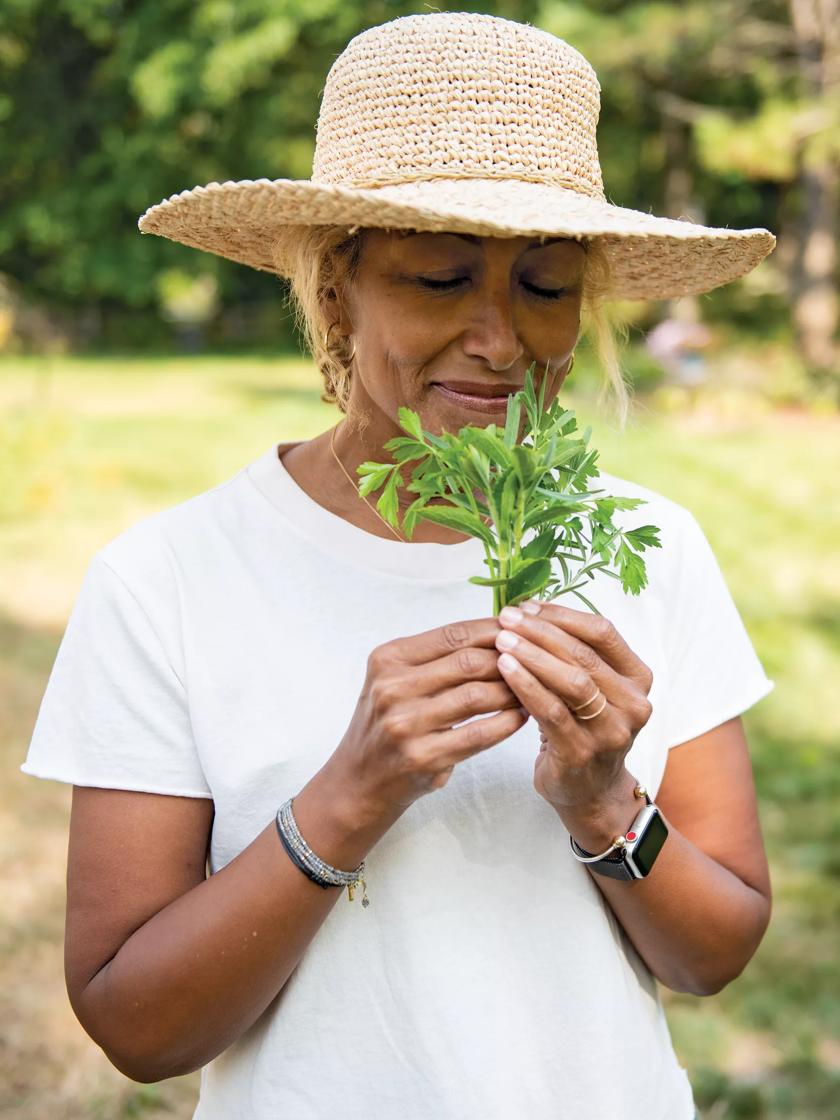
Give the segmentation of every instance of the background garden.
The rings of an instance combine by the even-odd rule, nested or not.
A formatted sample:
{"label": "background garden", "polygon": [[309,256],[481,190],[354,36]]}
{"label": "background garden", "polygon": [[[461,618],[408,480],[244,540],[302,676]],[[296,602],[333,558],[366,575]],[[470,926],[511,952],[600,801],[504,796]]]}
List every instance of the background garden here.
{"label": "background garden", "polygon": [[[326,0],[5,0],[0,6],[0,851],[0,1114],[19,1120],[192,1115],[198,1076],[142,1087],[118,1075],[76,1024],[64,993],[61,953],[69,789],[19,774],[44,685],[83,573],[94,551],[132,522],[221,482],[276,441],[308,438],[337,421],[338,412],[320,401],[321,377],[300,350],[280,280],[136,231],[137,216],[170,193],[213,180],[310,176],[319,95],[330,64],[354,33],[383,20],[444,5]],[[775,691],[745,716],[775,889],[775,918],[747,972],[717,997],[665,996],[677,1049],[691,1076],[705,1119],[831,1120],[840,1098],[840,970],[836,950],[840,897],[840,725],[835,692],[840,675],[840,378],[836,251],[840,173],[840,0],[710,0],[669,3],[567,2],[452,5],[528,21],[566,38],[592,61],[603,87],[599,141],[607,195],[614,203],[720,226],[769,228],[779,237],[776,251],[747,278],[691,301],[617,303],[611,312],[629,331],[624,364],[636,397],[626,432],[595,404],[600,373],[585,343],[564,396],[592,432],[604,470],[651,487],[691,508],[705,527]],[[703,385],[692,391],[652,356],[644,339],[666,316],[708,326]]]}

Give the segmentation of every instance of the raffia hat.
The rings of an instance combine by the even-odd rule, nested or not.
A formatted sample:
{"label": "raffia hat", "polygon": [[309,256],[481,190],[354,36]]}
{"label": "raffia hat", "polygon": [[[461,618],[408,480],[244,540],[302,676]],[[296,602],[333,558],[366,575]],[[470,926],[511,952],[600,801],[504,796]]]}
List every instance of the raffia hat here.
{"label": "raffia hat", "polygon": [[138,221],[142,233],[153,233],[286,278],[292,274],[285,257],[300,225],[324,225],[465,232],[487,237],[564,236],[602,241],[612,266],[614,298],[672,298],[708,291],[750,272],[774,247],[776,238],[768,230],[715,228],[616,206],[605,198],[596,139],[601,90],[594,70],[581,53],[560,38],[533,26],[483,14],[435,12],[397,18],[357,34],[330,66],[317,123],[312,175],[309,180],[269,179],[215,182],[183,191],[148,209]]}

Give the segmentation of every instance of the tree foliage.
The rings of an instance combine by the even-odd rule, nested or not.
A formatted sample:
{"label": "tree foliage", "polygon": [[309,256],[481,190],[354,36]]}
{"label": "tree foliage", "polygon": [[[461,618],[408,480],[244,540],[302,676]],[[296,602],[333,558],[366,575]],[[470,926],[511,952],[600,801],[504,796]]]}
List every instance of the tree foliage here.
{"label": "tree foliage", "polygon": [[[15,279],[32,299],[52,306],[154,308],[183,277],[212,276],[226,305],[273,295],[272,277],[160,239],[140,237],[135,222],[144,209],[175,192],[214,180],[310,176],[320,95],[329,66],[351,37],[370,25],[439,6],[380,0],[351,5],[333,0],[67,0],[5,0],[0,9],[0,187],[4,205],[0,235],[0,270]],[[643,210],[696,216],[713,226],[781,228],[786,208],[797,209],[797,177],[804,161],[840,159],[840,106],[804,83],[787,0],[537,0],[508,2],[456,5],[533,23],[571,42],[593,63],[602,87],[602,110],[598,136],[607,195],[613,202]]]}

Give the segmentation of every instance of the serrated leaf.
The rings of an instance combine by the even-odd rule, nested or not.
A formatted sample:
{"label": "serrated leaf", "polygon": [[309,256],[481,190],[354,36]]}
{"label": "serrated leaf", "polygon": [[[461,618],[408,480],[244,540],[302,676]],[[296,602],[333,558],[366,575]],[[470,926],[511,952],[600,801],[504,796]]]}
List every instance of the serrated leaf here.
{"label": "serrated leaf", "polygon": [[638,552],[650,547],[661,548],[661,541],[658,535],[660,531],[656,526],[650,525],[644,525],[631,530],[627,530],[623,534],[628,543],[632,547]]}
{"label": "serrated leaf", "polygon": [[634,595],[638,595],[641,590],[647,585],[646,573],[644,561],[622,541],[616,553],[615,558],[624,590]]}
{"label": "serrated leaf", "polygon": [[423,437],[423,430],[419,416],[413,411],[402,405],[398,410],[398,418],[401,427],[420,442],[424,442]]}
{"label": "serrated leaf", "polygon": [[394,470],[393,465],[384,465],[369,463],[364,463],[356,470],[364,476],[358,486],[358,490],[361,497],[365,497],[373,491],[377,490],[384,484],[389,473]]}

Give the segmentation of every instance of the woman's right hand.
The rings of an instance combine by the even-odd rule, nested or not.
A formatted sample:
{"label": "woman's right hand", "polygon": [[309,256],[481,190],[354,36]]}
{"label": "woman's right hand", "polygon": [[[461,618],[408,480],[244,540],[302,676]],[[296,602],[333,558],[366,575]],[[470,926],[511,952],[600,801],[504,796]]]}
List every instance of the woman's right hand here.
{"label": "woman's right hand", "polygon": [[[395,818],[422,795],[444,787],[457,763],[508,738],[528,720],[517,699],[498,671],[495,639],[501,628],[497,617],[454,622],[416,635],[394,639],[374,648],[369,655],[364,685],[346,734],[326,765],[345,789],[349,788],[374,817]],[[498,713],[453,728],[454,724],[489,711]]]}

